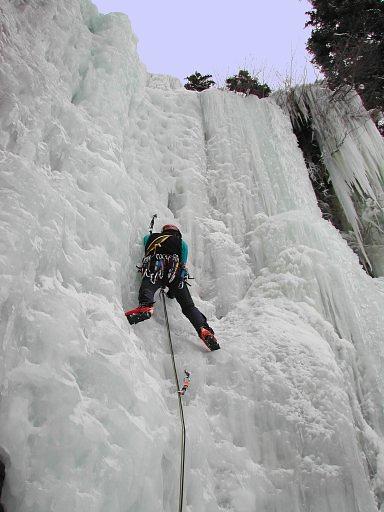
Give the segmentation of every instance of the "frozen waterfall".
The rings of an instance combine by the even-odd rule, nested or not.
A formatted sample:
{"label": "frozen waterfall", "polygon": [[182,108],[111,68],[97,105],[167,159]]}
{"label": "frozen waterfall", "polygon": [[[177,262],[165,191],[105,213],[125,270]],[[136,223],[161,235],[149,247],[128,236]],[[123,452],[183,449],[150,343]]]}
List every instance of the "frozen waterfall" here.
{"label": "frozen waterfall", "polygon": [[[384,512],[383,334],[384,280],[368,276],[339,232],[322,217],[290,120],[274,100],[245,97],[224,91],[188,92],[174,78],[149,74],[137,56],[135,38],[126,15],[100,15],[88,0],[11,0],[0,4],[0,266],[1,361],[0,448],[8,455],[3,501],[9,512],[173,512],[178,502],[179,422],[175,390],[160,303],[152,320],[129,327],[122,310],[135,305],[140,280],[135,268],[142,255],[142,237],[154,212],[162,223],[178,223],[190,248],[189,270],[194,277],[192,295],[216,331],[222,350],[207,354],[176,303],[168,303],[178,368],[192,371],[192,384],[184,400],[187,431],[185,512]],[[370,153],[371,134],[375,148],[383,142],[367,131],[360,140],[360,151]],[[375,194],[383,181],[375,173]]]}

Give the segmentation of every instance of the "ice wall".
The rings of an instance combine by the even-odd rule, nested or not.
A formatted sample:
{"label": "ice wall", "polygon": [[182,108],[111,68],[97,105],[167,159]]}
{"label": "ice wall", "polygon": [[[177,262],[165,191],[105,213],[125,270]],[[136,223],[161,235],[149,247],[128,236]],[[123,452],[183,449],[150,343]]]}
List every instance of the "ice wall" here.
{"label": "ice wall", "polygon": [[186,91],[172,78],[148,74],[136,55],[135,39],[125,15],[100,15],[87,1],[48,2],[36,1],[11,1],[1,5],[0,71],[1,289],[1,365],[0,446],[10,454],[4,501],[13,512],[124,512],[175,511],[178,497],[179,429],[176,398],[160,306],[151,321],[130,328],[123,315],[123,308],[135,304],[139,279],[134,269],[141,256],[141,238],[153,213],[158,212],[160,222],[178,222],[190,247],[194,298],[215,328],[223,349],[207,355],[175,303],[168,303],[178,367],[192,371],[192,386],[185,400],[187,431],[186,510],[190,512],[236,511],[295,512],[369,512],[379,510],[384,490],[382,345],[384,293],[382,281],[368,277],[338,232],[322,218],[288,119],[274,102],[217,91],[200,94]]}
{"label": "ice wall", "polygon": [[345,215],[358,241],[363,257],[371,267],[376,276],[384,276],[384,254],[382,241],[384,233],[384,196],[383,192],[384,174],[384,140],[371,119],[369,113],[365,110],[359,97],[354,91],[341,89],[337,91],[331,91],[322,83],[294,87],[288,91],[279,91],[273,95],[274,99],[290,117],[293,125],[299,129],[303,123],[308,123],[311,127],[313,135],[321,151],[321,156]]}

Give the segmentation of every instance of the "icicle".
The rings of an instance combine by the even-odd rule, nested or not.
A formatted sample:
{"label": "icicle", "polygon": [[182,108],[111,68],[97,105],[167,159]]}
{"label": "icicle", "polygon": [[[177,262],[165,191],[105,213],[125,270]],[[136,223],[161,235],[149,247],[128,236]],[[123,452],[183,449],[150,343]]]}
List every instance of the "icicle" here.
{"label": "icicle", "polygon": [[[366,251],[367,240],[362,232],[368,228],[361,219],[361,212],[357,210],[357,202],[366,203],[370,198],[382,213],[384,203],[383,183],[384,171],[384,143],[380,134],[364,108],[358,95],[352,91],[331,92],[323,83],[296,87],[289,91],[279,91],[272,97],[290,117],[294,127],[299,128],[303,121],[311,121],[313,134],[321,150],[323,161],[327,169],[335,191],[345,214],[354,232],[362,253],[369,264],[374,255],[368,255]],[[384,272],[384,262],[377,260],[374,264],[380,274]],[[378,228],[383,229],[384,225]]]}

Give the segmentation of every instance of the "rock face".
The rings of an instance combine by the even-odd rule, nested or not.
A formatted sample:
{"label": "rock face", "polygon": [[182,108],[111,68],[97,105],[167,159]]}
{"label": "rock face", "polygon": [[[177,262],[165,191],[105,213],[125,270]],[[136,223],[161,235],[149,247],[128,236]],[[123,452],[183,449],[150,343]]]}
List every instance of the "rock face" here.
{"label": "rock face", "polygon": [[3,500],[11,512],[171,512],[178,500],[179,436],[177,401],[160,306],[151,320],[131,328],[124,319],[123,308],[135,306],[139,280],[134,268],[143,255],[141,241],[153,213],[158,213],[159,223],[178,223],[189,246],[193,298],[213,325],[223,349],[208,355],[175,304],[168,302],[178,368],[192,371],[192,384],[184,400],[187,429],[186,510],[193,512],[235,511],[240,512],[374,512],[380,509],[384,490],[383,441],[383,280],[369,277],[337,230],[322,217],[290,121],[272,99],[247,98],[215,89],[198,94],[184,90],[174,78],[148,74],[138,58],[129,21],[124,15],[99,15],[90,2],[79,0],[59,2],[13,0],[0,5],[0,183],[1,189],[0,298],[1,362],[0,445],[10,454]]}

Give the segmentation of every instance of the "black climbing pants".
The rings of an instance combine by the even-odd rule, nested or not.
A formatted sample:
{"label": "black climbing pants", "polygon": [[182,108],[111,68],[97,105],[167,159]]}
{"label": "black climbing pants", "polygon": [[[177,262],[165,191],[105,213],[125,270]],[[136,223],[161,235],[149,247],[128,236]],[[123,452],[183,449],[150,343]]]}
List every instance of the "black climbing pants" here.
{"label": "black climbing pants", "polygon": [[[183,313],[192,324],[198,333],[201,327],[207,325],[207,319],[194,304],[193,300],[186,284],[181,288],[178,288],[178,281],[169,285],[169,289],[168,296],[176,299],[181,307]],[[165,284],[160,280],[154,283],[151,282],[150,278],[145,276],[142,280],[139,292],[139,301],[140,305],[149,305],[154,303],[154,296],[157,290]]]}

